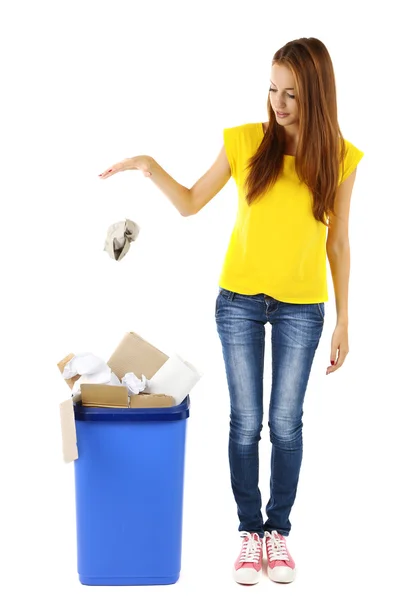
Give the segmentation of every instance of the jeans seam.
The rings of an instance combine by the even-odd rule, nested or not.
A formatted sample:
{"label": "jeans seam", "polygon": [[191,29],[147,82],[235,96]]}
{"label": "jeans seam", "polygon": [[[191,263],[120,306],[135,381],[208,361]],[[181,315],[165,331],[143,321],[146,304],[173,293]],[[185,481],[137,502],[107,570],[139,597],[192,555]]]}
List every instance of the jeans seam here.
{"label": "jeans seam", "polygon": [[317,303],[318,308],[320,315],[322,319],[323,322],[324,320],[325,317],[323,312],[322,311],[321,307],[321,303]]}

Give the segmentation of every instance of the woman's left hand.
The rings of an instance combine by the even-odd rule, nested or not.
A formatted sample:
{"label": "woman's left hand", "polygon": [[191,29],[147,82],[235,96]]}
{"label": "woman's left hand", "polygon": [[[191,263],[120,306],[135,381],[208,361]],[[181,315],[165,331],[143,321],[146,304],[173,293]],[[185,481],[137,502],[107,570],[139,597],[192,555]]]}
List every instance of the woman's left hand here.
{"label": "woman's left hand", "polygon": [[331,354],[330,358],[332,366],[328,366],[326,373],[327,375],[335,371],[340,368],[343,364],[346,357],[349,351],[348,336],[348,326],[344,324],[338,324],[335,329],[332,336],[331,347]]}

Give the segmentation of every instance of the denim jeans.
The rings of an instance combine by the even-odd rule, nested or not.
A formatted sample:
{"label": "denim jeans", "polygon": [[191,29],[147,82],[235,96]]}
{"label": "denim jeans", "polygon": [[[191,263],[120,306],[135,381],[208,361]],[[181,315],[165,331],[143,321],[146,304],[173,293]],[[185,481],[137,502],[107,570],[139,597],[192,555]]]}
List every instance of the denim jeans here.
{"label": "denim jeans", "polygon": [[[265,531],[276,530],[287,537],[291,529],[289,517],[296,495],[303,451],[302,429],[303,403],[314,356],[322,333],[325,315],[325,303],[298,304],[283,302],[265,294],[246,295],[227,290],[220,287],[215,306],[215,317],[218,334],[221,341],[230,401],[229,460],[232,489],[236,503],[239,520],[239,531],[257,532],[263,538]],[[263,385],[265,338],[265,325],[269,321],[271,326],[272,381],[268,420],[271,455],[270,498],[266,506],[267,520],[263,523],[261,494],[259,488],[259,442],[261,438],[263,415]]]}

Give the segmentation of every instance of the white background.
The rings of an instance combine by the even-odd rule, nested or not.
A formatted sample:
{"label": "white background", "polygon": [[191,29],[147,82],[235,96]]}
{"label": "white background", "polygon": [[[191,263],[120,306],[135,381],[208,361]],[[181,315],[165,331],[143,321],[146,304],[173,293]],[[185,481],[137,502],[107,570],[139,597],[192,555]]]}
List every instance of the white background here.
{"label": "white background", "polygon": [[[399,534],[398,513],[398,295],[398,136],[398,48],[391,3],[334,2],[160,2],[12,2],[2,14],[1,35],[3,74],[2,111],[2,365],[2,503],[0,595],[12,599],[20,596],[110,598],[187,597],[198,593],[328,599],[372,592],[395,597]],[[298,566],[297,580],[289,586],[278,586],[265,577],[257,587],[245,588],[235,584],[230,573],[239,548],[236,509],[230,487],[227,448],[228,440],[229,400],[220,343],[213,318],[219,275],[236,212],[236,189],[233,179],[198,215],[184,219],[151,180],[134,170],[100,181],[97,175],[125,157],[150,153],[177,181],[190,188],[213,163],[222,145],[222,128],[265,119],[272,54],[288,41],[302,36],[319,38],[327,45],[335,68],[340,126],[345,137],[366,153],[358,169],[350,214],[351,271],[349,306],[350,352],[342,369],[326,377],[336,314],[331,278],[324,331],[313,366],[304,409],[304,458],[288,544]],[[93,352],[106,359],[129,329],[137,332],[166,353],[178,352],[206,373],[193,392],[187,439],[182,574],[175,586],[139,588],[88,588],[77,582],[73,466],[62,463],[58,404],[70,395],[55,364],[69,352]],[[129,217],[141,226],[139,237],[121,263],[113,262],[103,250],[107,226]],[[266,422],[260,447],[263,506],[268,500],[270,443]],[[269,398],[271,378],[270,325],[266,327],[265,407]]]}

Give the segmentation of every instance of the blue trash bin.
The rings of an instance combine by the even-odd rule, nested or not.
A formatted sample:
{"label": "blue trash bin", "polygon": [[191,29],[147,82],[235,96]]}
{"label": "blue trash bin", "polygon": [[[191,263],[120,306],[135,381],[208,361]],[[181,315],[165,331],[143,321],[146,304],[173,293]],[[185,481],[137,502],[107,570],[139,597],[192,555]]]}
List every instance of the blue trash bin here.
{"label": "blue trash bin", "polygon": [[166,408],[105,408],[74,406],[79,458],[74,462],[75,480],[78,571],[80,583],[87,585],[148,585],[173,584],[179,579],[181,567],[182,526],[186,425],[189,414],[190,399],[188,395],[180,405]]}

